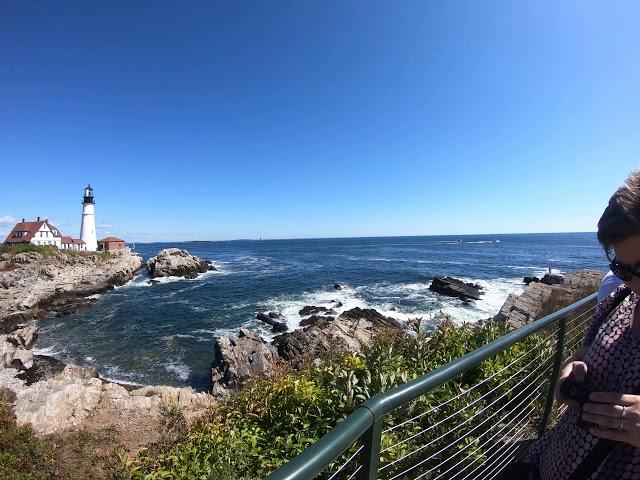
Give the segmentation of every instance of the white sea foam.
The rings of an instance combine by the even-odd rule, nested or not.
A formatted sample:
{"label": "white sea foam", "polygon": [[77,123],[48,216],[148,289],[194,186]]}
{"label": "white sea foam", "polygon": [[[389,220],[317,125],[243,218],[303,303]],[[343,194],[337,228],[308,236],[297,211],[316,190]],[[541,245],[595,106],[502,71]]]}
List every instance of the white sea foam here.
{"label": "white sea foam", "polygon": [[189,367],[183,363],[179,362],[172,362],[164,365],[164,369],[169,372],[174,374],[182,381],[186,381],[188,378],[191,371]]}
{"label": "white sea foam", "polygon": [[54,346],[50,346],[46,347],[34,347],[32,350],[33,354],[54,357],[64,354],[67,351],[63,348],[61,348]]}
{"label": "white sea foam", "polygon": [[144,383],[139,383],[144,381],[144,375],[140,373],[124,371],[117,365],[106,364],[99,367],[98,370],[101,378],[108,381],[123,384],[135,386],[144,386]]}
{"label": "white sea foam", "polygon": [[99,294],[95,294],[85,297],[87,299],[97,299],[101,297],[103,295]]}

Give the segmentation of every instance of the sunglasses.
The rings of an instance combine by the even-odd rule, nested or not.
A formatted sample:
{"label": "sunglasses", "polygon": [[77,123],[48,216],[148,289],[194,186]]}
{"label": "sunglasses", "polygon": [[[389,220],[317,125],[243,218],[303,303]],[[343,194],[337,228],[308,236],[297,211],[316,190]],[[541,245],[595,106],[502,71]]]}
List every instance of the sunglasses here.
{"label": "sunglasses", "polygon": [[613,274],[619,278],[624,281],[632,281],[633,276],[640,277],[640,264],[633,265],[629,265],[616,261],[618,260],[614,257],[609,266]]}

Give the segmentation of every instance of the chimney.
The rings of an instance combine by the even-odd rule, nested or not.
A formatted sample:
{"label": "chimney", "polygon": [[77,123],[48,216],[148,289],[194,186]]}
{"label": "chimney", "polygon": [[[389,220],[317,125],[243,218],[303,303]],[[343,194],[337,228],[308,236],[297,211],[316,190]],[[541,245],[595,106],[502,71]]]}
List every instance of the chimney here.
{"label": "chimney", "polygon": [[40,221],[40,217],[38,215],[37,219],[38,223]]}
{"label": "chimney", "polygon": [[22,222],[23,223],[25,223],[25,219],[23,217]]}

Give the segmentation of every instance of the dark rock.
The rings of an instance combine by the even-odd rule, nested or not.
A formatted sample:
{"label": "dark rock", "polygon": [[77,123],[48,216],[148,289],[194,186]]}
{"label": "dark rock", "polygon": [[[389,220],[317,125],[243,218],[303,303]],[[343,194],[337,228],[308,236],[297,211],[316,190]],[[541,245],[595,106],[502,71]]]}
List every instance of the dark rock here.
{"label": "dark rock", "polygon": [[333,288],[336,290],[342,290],[343,287],[342,286],[338,284],[334,284]]}
{"label": "dark rock", "polygon": [[268,312],[268,316],[273,319],[277,319],[281,318],[281,314],[277,312]]}
{"label": "dark rock", "polygon": [[559,285],[564,283],[564,278],[562,275],[554,274],[550,274],[548,273],[544,275],[544,277],[539,281],[542,283],[548,285]]}
{"label": "dark rock", "polygon": [[43,310],[47,310],[55,313],[56,316],[61,317],[89,307],[95,302],[95,299],[89,298],[83,293],[82,294],[69,292],[58,294],[49,301],[43,301],[39,302],[38,307]]}
{"label": "dark rock", "polygon": [[261,321],[271,326],[273,332],[287,332],[288,328],[285,322],[279,321],[274,319],[271,315],[260,312],[256,315],[256,319]]}
{"label": "dark rock", "polygon": [[33,355],[33,366],[30,368],[16,375],[16,377],[26,382],[27,386],[42,380],[46,380],[53,377],[64,370],[66,364],[52,357],[41,355]]}
{"label": "dark rock", "polygon": [[466,283],[460,280],[450,277],[435,277],[432,282],[429,288],[432,291],[445,295],[459,298],[463,300],[478,300],[483,293],[480,286],[470,283]]}
{"label": "dark rock", "polygon": [[326,312],[329,310],[325,307],[321,306],[320,307],[314,306],[305,306],[299,311],[299,315],[304,316],[306,316],[316,314],[322,312]]}
{"label": "dark rock", "polygon": [[369,321],[375,327],[379,327],[399,329],[404,329],[403,323],[391,317],[386,317],[374,309],[361,309],[360,307],[356,307],[342,313],[338,318],[342,320],[358,320],[363,319]]}
{"label": "dark rock", "polygon": [[343,303],[339,301],[333,300],[332,303],[334,303],[334,308],[339,308],[343,306]]}
{"label": "dark rock", "polygon": [[151,279],[153,280],[149,280],[147,283],[151,285],[159,284],[160,282],[159,280]]}
{"label": "dark rock", "polygon": [[264,375],[270,372],[279,359],[276,348],[262,339],[258,334],[242,327],[237,338],[221,337],[217,338],[214,343],[214,359],[211,372],[212,390],[215,393],[230,387],[239,387],[249,378],[256,375]]}
{"label": "dark rock", "polygon": [[528,285],[531,283],[540,282],[540,280],[538,277],[532,276],[525,276],[523,280],[526,285]]}
{"label": "dark rock", "polygon": [[303,320],[298,324],[303,327],[314,325],[323,326],[327,322],[335,320],[335,317],[331,316],[325,316],[313,315]]}
{"label": "dark rock", "polygon": [[286,333],[275,338],[273,343],[282,359],[297,361],[301,358],[318,358],[333,350],[337,350],[353,352],[360,351],[363,347],[371,344],[376,334],[385,329],[392,329],[402,331],[407,331],[404,325],[395,319],[384,316],[373,309],[355,308],[341,314],[334,321],[325,316],[315,316],[305,320],[310,324],[305,328]]}

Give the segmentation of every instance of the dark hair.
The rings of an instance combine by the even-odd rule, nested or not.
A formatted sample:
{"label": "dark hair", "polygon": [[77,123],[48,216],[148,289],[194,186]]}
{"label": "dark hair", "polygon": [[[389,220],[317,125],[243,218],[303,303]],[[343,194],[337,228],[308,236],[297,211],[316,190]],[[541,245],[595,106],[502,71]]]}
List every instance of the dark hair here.
{"label": "dark hair", "polygon": [[610,257],[613,244],[640,233],[640,170],[636,170],[626,179],[624,185],[617,190],[612,196],[598,223],[598,230],[597,237],[604,249],[608,257]]}

